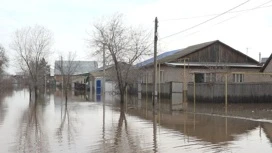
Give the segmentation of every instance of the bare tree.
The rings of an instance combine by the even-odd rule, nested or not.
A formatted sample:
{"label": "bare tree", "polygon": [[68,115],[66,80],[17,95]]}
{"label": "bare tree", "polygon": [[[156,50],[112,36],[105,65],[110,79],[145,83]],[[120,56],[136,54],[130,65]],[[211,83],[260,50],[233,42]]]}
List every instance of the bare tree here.
{"label": "bare tree", "polygon": [[12,86],[11,79],[3,76],[6,74],[4,72],[5,67],[9,66],[8,65],[8,57],[7,57],[5,48],[0,44],[0,92],[2,92],[8,88],[11,88]]}
{"label": "bare tree", "polygon": [[1,78],[4,71],[5,66],[7,66],[8,62],[8,57],[7,57],[5,48],[0,44],[0,72]]}
{"label": "bare tree", "polygon": [[13,42],[11,44],[11,48],[16,51],[16,61],[21,70],[26,73],[29,78],[29,82],[30,96],[31,94],[31,89],[34,88],[35,95],[35,99],[37,99],[38,93],[38,87],[40,79],[39,78],[45,75],[43,73],[44,71],[43,64],[41,64],[42,60],[45,59],[49,55],[52,43],[52,34],[49,30],[44,27],[36,25],[37,26],[31,27],[25,27],[16,31],[14,34]]}
{"label": "bare tree", "polygon": [[79,63],[78,61],[75,61],[75,53],[73,53],[69,52],[67,60],[64,61],[62,56],[61,55],[60,60],[55,62],[55,68],[60,74],[62,78],[62,90],[64,90],[65,98],[66,103],[67,103],[68,97],[68,92],[71,84],[72,78],[72,76],[75,74],[77,67],[78,69]]}
{"label": "bare tree", "polygon": [[117,86],[119,90],[121,103],[125,102],[124,101],[125,90],[128,85],[131,78],[134,67],[135,62],[139,61],[144,55],[150,55],[150,34],[143,30],[130,27],[124,25],[122,21],[122,15],[116,14],[108,19],[98,23],[94,25],[95,30],[90,41],[92,47],[97,49],[94,54],[102,56],[103,52],[103,48],[105,47],[105,54],[107,58],[107,63],[113,64],[115,73],[111,78],[116,78]]}

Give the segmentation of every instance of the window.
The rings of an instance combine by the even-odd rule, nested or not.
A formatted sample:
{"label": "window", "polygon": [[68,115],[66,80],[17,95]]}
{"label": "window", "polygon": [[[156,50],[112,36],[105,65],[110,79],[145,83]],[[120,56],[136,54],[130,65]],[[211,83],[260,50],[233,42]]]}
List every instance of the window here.
{"label": "window", "polygon": [[216,82],[216,74],[214,73],[205,73],[204,82]]}
{"label": "window", "polygon": [[233,82],[239,83],[240,82],[244,82],[244,75],[242,74],[233,74]]}
{"label": "window", "polygon": [[203,83],[204,81],[204,73],[195,73],[195,82],[198,83]]}
{"label": "window", "polygon": [[212,82],[216,82],[216,73],[195,73],[195,82],[197,83]]}

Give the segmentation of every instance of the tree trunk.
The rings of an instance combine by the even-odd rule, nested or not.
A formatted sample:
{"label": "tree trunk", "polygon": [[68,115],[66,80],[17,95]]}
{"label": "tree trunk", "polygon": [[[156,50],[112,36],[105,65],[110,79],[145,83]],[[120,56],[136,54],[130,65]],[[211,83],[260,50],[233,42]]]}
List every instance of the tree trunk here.
{"label": "tree trunk", "polygon": [[37,101],[38,95],[38,89],[37,85],[34,86],[35,98],[35,103]]}
{"label": "tree trunk", "polygon": [[120,100],[121,104],[124,104],[125,100],[125,91],[123,87],[119,87],[120,91]]}
{"label": "tree trunk", "polygon": [[65,90],[65,101],[67,104],[68,98],[68,89],[67,84],[64,90]]}
{"label": "tree trunk", "polygon": [[65,101],[67,104],[68,98],[68,92],[66,90],[65,95]]}
{"label": "tree trunk", "polygon": [[121,104],[124,104],[125,99],[124,101],[125,98],[123,97],[125,96],[124,93],[120,93],[120,100]]}
{"label": "tree trunk", "polygon": [[31,87],[30,85],[29,88],[29,97],[31,100],[31,94],[32,96],[31,91],[32,93]]}

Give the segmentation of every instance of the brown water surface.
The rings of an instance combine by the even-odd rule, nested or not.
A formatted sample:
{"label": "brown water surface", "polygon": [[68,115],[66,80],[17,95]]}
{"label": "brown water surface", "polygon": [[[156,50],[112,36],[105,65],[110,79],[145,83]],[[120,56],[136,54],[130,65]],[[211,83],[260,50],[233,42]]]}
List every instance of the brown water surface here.
{"label": "brown water surface", "polygon": [[127,103],[120,106],[113,97],[108,95],[105,105],[101,102],[95,102],[86,96],[72,92],[66,106],[61,90],[54,93],[44,95],[35,102],[29,101],[29,95],[27,90],[18,90],[0,94],[0,152],[53,152],[57,153],[76,152],[82,153],[87,152],[122,152],[126,153],[130,152],[134,153],[143,152],[215,152],[243,152],[247,153],[264,152],[272,152],[272,127],[271,120],[268,119],[264,121],[241,118],[235,118],[231,116],[215,115],[209,112],[210,109],[199,105],[197,110],[202,111],[198,113],[192,113],[190,103],[186,111],[172,111],[173,107],[168,100],[157,104],[157,110],[153,111],[150,99],[137,100],[128,98]]}

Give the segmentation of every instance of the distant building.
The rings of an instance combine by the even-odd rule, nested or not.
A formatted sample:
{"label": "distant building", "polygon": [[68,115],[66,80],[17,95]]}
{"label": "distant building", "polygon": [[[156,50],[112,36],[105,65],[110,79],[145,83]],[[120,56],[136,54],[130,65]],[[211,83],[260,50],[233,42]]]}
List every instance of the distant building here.
{"label": "distant building", "polygon": [[[96,61],[63,61],[62,64],[62,66],[64,70],[64,72],[69,70],[68,66],[73,67],[73,71],[72,82],[71,81],[73,87],[73,83],[84,83],[84,79],[86,79],[86,76],[83,75],[86,74],[97,69],[98,67],[98,65]],[[62,76],[60,71],[58,67],[59,66],[61,65],[61,61],[55,61],[55,67],[54,74],[56,82],[56,85],[60,85],[62,82]]]}
{"label": "distant building", "polygon": [[266,58],[261,58],[260,63],[262,65],[264,65],[268,59],[268,57],[264,57]]}

